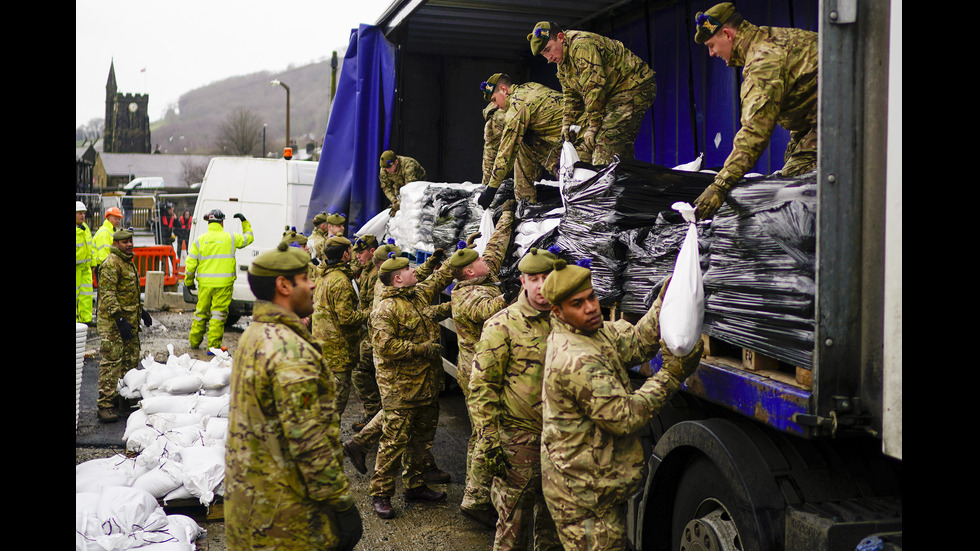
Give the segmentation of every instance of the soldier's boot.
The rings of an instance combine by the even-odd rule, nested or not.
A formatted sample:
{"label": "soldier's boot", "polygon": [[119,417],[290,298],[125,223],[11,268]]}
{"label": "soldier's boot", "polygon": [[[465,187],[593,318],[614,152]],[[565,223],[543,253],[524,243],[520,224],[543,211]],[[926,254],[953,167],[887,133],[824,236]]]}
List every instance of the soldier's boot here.
{"label": "soldier's boot", "polygon": [[417,487],[406,490],[404,496],[406,501],[422,501],[433,502],[442,501],[447,498],[446,492],[440,491],[435,491],[424,485]]}
{"label": "soldier's boot", "polygon": [[[365,460],[365,455],[363,449],[353,440],[344,441],[342,445],[344,453],[358,472],[365,475],[367,471]],[[386,519],[391,517],[382,517]]]}
{"label": "soldier's boot", "polygon": [[114,408],[99,408],[97,413],[99,422],[104,423],[115,423],[118,419],[118,415]]}
{"label": "soldier's boot", "polygon": [[426,482],[437,483],[449,483],[451,480],[451,475],[435,466],[434,468],[423,473],[423,478]]}
{"label": "soldier's boot", "polygon": [[488,528],[495,529],[498,518],[498,515],[496,511],[493,507],[483,507],[467,506],[461,505],[460,508],[462,513],[475,521]]}
{"label": "soldier's boot", "polygon": [[380,518],[387,519],[394,518],[396,514],[391,504],[389,497],[383,496],[376,496],[372,498],[372,504],[374,511]]}

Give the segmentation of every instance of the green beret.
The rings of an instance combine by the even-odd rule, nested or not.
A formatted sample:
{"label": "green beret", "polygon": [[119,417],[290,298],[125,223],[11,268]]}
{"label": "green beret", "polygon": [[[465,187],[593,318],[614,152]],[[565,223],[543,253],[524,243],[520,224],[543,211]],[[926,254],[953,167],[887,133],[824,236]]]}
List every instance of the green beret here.
{"label": "green beret", "polygon": [[323,211],[315,216],[313,220],[315,225],[319,226],[321,224],[327,221],[327,215],[325,211]]}
{"label": "green beret", "polygon": [[485,101],[490,101],[495,87],[497,82],[504,73],[495,73],[485,81],[482,82],[480,86]]}
{"label": "green beret", "polygon": [[344,246],[342,245],[350,246],[351,242],[346,238],[342,236],[333,236],[326,240],[324,245],[325,247],[338,246]]}
{"label": "green beret", "polygon": [[532,55],[538,55],[550,39],[556,37],[561,30],[557,24],[547,21],[542,21],[537,23],[531,33],[526,36],[530,44]]}
{"label": "green beret", "polygon": [[535,248],[531,248],[522,258],[518,264],[518,270],[523,273],[528,274],[538,274],[551,271],[557,258],[553,253],[547,250]]}
{"label": "green beret", "polygon": [[346,223],[346,216],[342,213],[332,213],[327,215],[325,220],[328,224],[335,225],[342,225]]}
{"label": "green beret", "polygon": [[458,248],[456,252],[452,254],[449,260],[450,267],[461,268],[466,266],[478,259],[480,255],[475,249],[468,247],[465,241],[460,241],[457,245]]}
{"label": "green beret", "polygon": [[386,168],[392,164],[397,158],[395,152],[388,150],[383,152],[380,158],[380,168]]}
{"label": "green beret", "polygon": [[573,264],[567,264],[564,259],[557,259],[554,264],[553,271],[547,276],[542,289],[542,295],[551,305],[560,305],[562,301],[576,294],[592,287],[591,269]]}
{"label": "green beret", "polygon": [[393,253],[398,257],[401,253],[400,248],[396,246],[392,241],[383,245],[379,246],[376,250],[374,254],[374,261],[381,261],[389,257],[389,253]]}
{"label": "green beret", "polygon": [[127,229],[121,229],[114,232],[112,237],[114,241],[119,241],[132,238],[134,234],[132,227]]}
{"label": "green beret", "polygon": [[402,256],[397,256],[394,252],[390,252],[388,259],[380,267],[378,271],[382,273],[398,271],[408,266],[409,260]]}
{"label": "green beret", "polygon": [[695,16],[696,28],[695,41],[699,44],[703,44],[715,34],[731,17],[735,12],[735,6],[731,3],[726,2],[717,4],[704,12],[700,12]]}
{"label": "green beret", "polygon": [[253,259],[248,271],[251,275],[262,276],[288,276],[307,272],[310,260],[310,255],[301,249],[289,246],[285,238],[277,248],[263,252]]}
{"label": "green beret", "polygon": [[291,245],[294,243],[300,245],[305,245],[309,239],[306,236],[293,230],[288,230],[283,233],[283,240]]}
{"label": "green beret", "polygon": [[372,248],[376,248],[378,244],[377,238],[371,234],[365,234],[365,235],[357,237],[353,243],[355,251],[360,252]]}

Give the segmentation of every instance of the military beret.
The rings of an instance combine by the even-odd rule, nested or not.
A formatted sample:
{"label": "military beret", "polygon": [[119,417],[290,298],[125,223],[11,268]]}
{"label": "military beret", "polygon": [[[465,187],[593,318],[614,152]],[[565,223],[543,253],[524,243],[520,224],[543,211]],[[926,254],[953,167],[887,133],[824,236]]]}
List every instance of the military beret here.
{"label": "military beret", "polygon": [[327,221],[327,213],[324,211],[316,215],[313,220],[315,225],[319,225]]}
{"label": "military beret", "polygon": [[700,44],[704,43],[714,35],[731,17],[735,12],[735,6],[731,3],[726,2],[717,4],[708,9],[706,12],[698,12],[695,19],[696,23],[696,28],[695,41]]}
{"label": "military beret", "polygon": [[398,271],[408,266],[409,260],[405,257],[396,255],[394,252],[389,252],[388,258],[380,267],[378,271],[384,273]]}
{"label": "military beret", "polygon": [[483,97],[485,101],[490,101],[495,87],[497,82],[504,73],[496,73],[491,76],[485,81],[480,84],[480,88],[483,93]]}
{"label": "military beret", "polygon": [[366,234],[356,238],[353,243],[353,249],[358,252],[361,252],[371,248],[375,248],[378,246],[378,242],[375,236],[371,234]]}
{"label": "military beret", "polygon": [[562,32],[558,25],[549,21],[542,21],[535,24],[534,29],[527,36],[531,49],[532,55],[538,55],[550,39],[556,37],[559,32]]}
{"label": "military beret", "polygon": [[288,242],[285,238],[275,249],[265,251],[254,258],[248,270],[250,274],[258,276],[288,276],[307,272],[310,259],[310,254],[296,247],[290,247]]}
{"label": "military beret", "polygon": [[480,255],[475,249],[468,247],[465,241],[460,241],[456,252],[452,254],[449,260],[450,267],[461,268],[466,266],[478,259]]}
{"label": "military beret", "polygon": [[112,237],[114,241],[118,241],[132,238],[134,234],[133,228],[128,228],[126,229],[121,229],[114,232]]}
{"label": "military beret", "polygon": [[542,288],[542,295],[551,305],[558,305],[569,297],[592,287],[590,261],[582,261],[578,264],[567,264],[564,259],[557,259],[554,264],[553,270],[547,277]]}
{"label": "military beret", "polygon": [[397,158],[396,154],[392,150],[387,150],[382,153],[380,160],[380,167],[383,168],[389,167]]}
{"label": "military beret", "polygon": [[341,213],[332,213],[327,215],[325,220],[328,224],[335,225],[342,225],[346,223],[346,218],[345,214]]}
{"label": "military beret", "polygon": [[382,261],[388,257],[392,252],[397,256],[401,254],[401,249],[395,245],[394,239],[389,238],[387,242],[377,248],[374,254],[374,261]]}
{"label": "military beret", "polygon": [[283,234],[283,240],[287,242],[291,246],[301,246],[306,244],[308,240],[307,236],[296,232],[294,228],[291,230],[287,229]]}
{"label": "military beret", "polygon": [[530,274],[538,274],[551,271],[557,258],[555,254],[550,250],[531,248],[521,259],[518,264],[518,270],[523,273]]}
{"label": "military beret", "polygon": [[350,246],[351,242],[346,238],[342,236],[333,236],[326,240],[324,245],[325,247],[338,246]]}

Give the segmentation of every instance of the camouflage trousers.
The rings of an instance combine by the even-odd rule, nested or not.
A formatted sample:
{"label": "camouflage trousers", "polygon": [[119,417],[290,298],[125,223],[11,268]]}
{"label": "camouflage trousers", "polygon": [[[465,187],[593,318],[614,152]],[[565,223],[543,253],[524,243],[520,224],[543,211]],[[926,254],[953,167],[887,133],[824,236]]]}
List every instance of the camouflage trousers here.
{"label": "camouflage trousers", "polygon": [[354,389],[361,401],[364,409],[365,419],[371,419],[381,408],[381,401],[380,392],[376,378],[376,372],[373,355],[373,349],[370,338],[366,337],[360,341],[358,359],[351,376],[351,381]]}
{"label": "camouflage trousers", "polygon": [[792,131],[784,156],[784,166],[779,171],[782,176],[795,176],[807,173],[815,169],[817,160],[817,136],[816,127],[806,131]]}
{"label": "camouflage trousers", "polygon": [[[597,166],[607,165],[612,162],[614,156],[618,156],[622,159],[631,159],[635,157],[634,145],[644,116],[653,103],[656,96],[656,84],[651,80],[646,86],[624,93],[614,94],[607,101],[601,127],[597,131],[595,138],[595,146],[591,153],[591,164]],[[582,160],[588,161],[590,157],[580,155]]]}
{"label": "camouflage trousers", "polygon": [[517,429],[500,429],[500,437],[510,465],[505,477],[493,477],[491,497],[498,514],[493,550],[504,551],[531,549],[532,537],[534,551],[562,550],[555,524],[547,508],[541,487],[540,434]]}
{"label": "camouflage trousers", "polygon": [[619,551],[627,549],[628,542],[626,534],[626,504],[623,503],[614,507],[601,516],[590,515],[578,521],[558,526],[560,540],[566,551],[596,551],[600,550]]}
{"label": "camouflage trousers", "polygon": [[[474,426],[471,421],[471,434],[467,445],[466,468],[466,479],[461,506],[470,509],[487,509],[491,508],[490,490],[492,478],[486,467],[484,454],[477,447],[478,435]],[[472,353],[466,354],[461,350],[459,355],[460,359],[457,366],[457,381],[463,393],[464,401],[468,407],[469,388],[469,382],[472,365]]]}
{"label": "camouflage trousers", "polygon": [[116,406],[118,398],[117,381],[131,369],[138,367],[140,351],[140,344],[138,336],[124,341],[112,321],[104,320],[99,320],[98,331],[101,339],[98,387],[98,399],[97,404],[99,408],[111,408]]}
{"label": "camouflage trousers", "polygon": [[381,434],[375,465],[375,471],[371,478],[369,492],[372,497],[384,496],[389,497],[393,496],[397,480],[400,474],[406,490],[424,486],[423,474],[426,470],[426,455],[430,456],[439,414],[439,401],[434,401],[430,404],[413,408],[383,410]]}

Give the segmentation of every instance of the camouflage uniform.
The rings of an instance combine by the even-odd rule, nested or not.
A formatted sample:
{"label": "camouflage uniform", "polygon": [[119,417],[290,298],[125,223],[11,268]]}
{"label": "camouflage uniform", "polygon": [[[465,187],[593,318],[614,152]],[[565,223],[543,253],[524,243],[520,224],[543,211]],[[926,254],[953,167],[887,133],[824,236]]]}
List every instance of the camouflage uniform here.
{"label": "camouflage uniform", "polygon": [[[140,298],[140,285],[138,272],[133,262],[133,255],[124,253],[114,246],[110,246],[110,253],[100,266],[98,275],[99,289],[97,328],[101,340],[98,391],[98,407],[103,409],[115,407],[118,397],[117,384],[120,377],[130,369],[138,367],[139,363],[140,345],[138,333],[143,308]],[[133,327],[133,337],[124,341],[115,322],[119,317],[124,319]]]}
{"label": "camouflage uniform", "polygon": [[241,337],[233,359],[234,367],[231,385],[231,406],[226,453],[225,528],[229,549],[268,549],[285,550],[332,549],[338,544],[336,511],[343,511],[354,504],[345,473],[339,435],[339,417],[335,408],[334,380],[318,348],[302,321],[293,313],[270,302],[256,301],[252,321]]}
{"label": "camouflage uniform", "polygon": [[[542,396],[544,402],[541,453],[542,489],[565,549],[626,549],[625,504],[644,478],[646,465],[639,433],[683,382],[664,367],[633,392],[628,376],[629,367],[651,359],[660,348],[659,312],[662,299],[658,298],[647,314],[634,326],[627,321],[607,322],[593,335],[583,333],[553,314],[547,345]],[[663,350],[664,364],[689,366],[700,361],[700,346],[686,358],[675,358]]]}
{"label": "camouflage uniform", "polygon": [[[512,86],[507,98],[507,106],[497,155],[493,165],[489,186],[496,188],[513,168],[515,179],[515,194],[518,199],[537,200],[533,183],[539,179],[543,167],[552,173],[557,173],[562,137],[563,111],[563,97],[561,93],[538,83],[531,82]],[[581,114],[571,123],[582,125],[584,120]],[[582,149],[581,154],[591,153]]]}
{"label": "camouflage uniform", "polygon": [[491,496],[498,515],[494,550],[525,549],[530,536],[534,536],[534,550],[561,549],[555,525],[547,509],[541,489],[540,439],[542,423],[541,390],[547,338],[550,331],[550,311],[535,310],[523,291],[516,302],[487,320],[476,348],[470,381],[468,404],[475,432],[478,436],[477,450],[484,454],[493,448],[502,447],[510,464],[505,477],[493,477]]}
{"label": "camouflage uniform", "polygon": [[385,195],[388,199],[394,211],[397,211],[400,205],[400,189],[405,185],[411,182],[425,180],[426,173],[423,167],[414,158],[397,155],[398,163],[398,167],[394,173],[390,174],[383,168],[380,169],[379,175],[380,185]]}
{"label": "camouflage uniform", "polygon": [[[357,361],[352,374],[352,384],[362,403],[366,420],[371,418],[381,410],[381,401],[380,392],[376,379],[376,373],[372,346],[370,336],[365,322],[364,332],[360,340]],[[374,306],[375,287],[378,282],[378,266],[372,260],[362,268],[358,281],[359,296],[358,301],[358,309],[365,314],[366,322]]]}
{"label": "camouflage uniform", "polygon": [[[493,234],[487,244],[482,256],[490,273],[474,279],[459,281],[452,292],[451,299],[453,320],[456,328],[458,348],[457,379],[465,400],[469,393],[469,379],[476,345],[479,341],[484,321],[508,305],[499,286],[498,273],[510,242],[514,213],[505,209],[497,223]],[[491,478],[485,467],[482,454],[475,453],[477,435],[474,429],[468,442],[467,461],[467,477],[462,504],[466,508],[490,508],[489,493]]]}
{"label": "camouflage uniform", "polygon": [[[610,164],[615,154],[624,159],[634,158],[634,145],[643,117],[654,101],[656,94],[655,72],[646,63],[618,41],[593,33],[573,30],[565,32],[563,61],[558,65],[557,76],[564,92],[563,134],[584,112],[585,124],[578,136],[586,141],[585,147],[592,155],[581,156],[582,160],[589,161],[594,165]],[[594,135],[594,148],[584,136],[590,133]]]}
{"label": "camouflage uniform", "polygon": [[321,345],[324,362],[335,375],[337,410],[338,418],[342,416],[349,398],[352,372],[357,360],[359,341],[363,334],[364,326],[368,313],[357,309],[358,300],[352,283],[349,265],[345,263],[338,263],[333,265],[321,264],[320,274],[314,293],[314,310],[311,321],[313,336]]}
{"label": "camouflage uniform", "polygon": [[[307,245],[312,257],[317,258],[321,264],[324,260],[324,255],[322,248],[325,242],[329,237],[325,229],[321,229],[318,225],[311,233],[308,239]],[[314,276],[313,280],[316,284],[319,275],[318,271],[314,270]]]}
{"label": "camouflage uniform", "polygon": [[505,111],[498,108],[491,103],[484,110],[484,117],[486,121],[484,129],[484,142],[482,172],[482,185],[487,185],[491,178],[491,174],[500,144],[500,139],[503,129],[503,124]]}
{"label": "camouflage uniform", "polygon": [[423,486],[426,456],[430,454],[439,414],[438,396],[443,387],[443,370],[440,355],[431,353],[430,343],[438,343],[440,335],[439,325],[424,313],[436,297],[453,279],[447,263],[428,278],[410,287],[400,288],[385,286],[380,299],[370,317],[370,327],[375,354],[377,378],[382,397],[383,417],[382,433],[369,492],[372,497],[392,497],[397,477],[401,471],[406,491]]}
{"label": "camouflage uniform", "polygon": [[819,55],[818,36],[815,32],[792,28],[762,27],[743,21],[737,31],[729,64],[732,68],[742,66],[742,82],[740,90],[741,126],[734,138],[733,149],[714,180],[725,189],[730,189],[753,167],[767,147],[776,124],[791,132],[791,138],[785,153],[785,164],[780,172],[787,177],[812,171],[816,167],[818,61]]}

